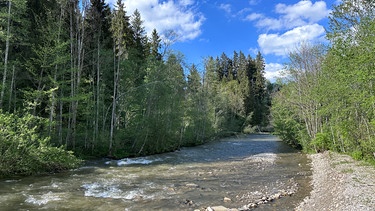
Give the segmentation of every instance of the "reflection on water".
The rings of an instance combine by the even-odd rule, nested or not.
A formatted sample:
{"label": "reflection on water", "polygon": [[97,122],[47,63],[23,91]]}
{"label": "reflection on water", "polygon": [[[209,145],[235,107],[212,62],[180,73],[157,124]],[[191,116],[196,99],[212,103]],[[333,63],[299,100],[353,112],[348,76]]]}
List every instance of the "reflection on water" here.
{"label": "reflection on water", "polygon": [[[290,197],[285,197],[257,208],[259,210],[290,210],[311,191],[308,186],[310,171],[306,156],[294,150],[270,135],[250,135],[239,138],[230,138],[196,147],[183,149],[175,152],[138,158],[118,160],[101,160],[90,162],[86,166],[69,172],[46,176],[29,177],[18,180],[8,180],[0,181],[0,210],[164,210],[188,210],[201,209],[208,206],[221,205],[231,208],[239,208],[260,198],[298,187],[298,191]],[[227,203],[223,201],[224,197],[231,198]]]}

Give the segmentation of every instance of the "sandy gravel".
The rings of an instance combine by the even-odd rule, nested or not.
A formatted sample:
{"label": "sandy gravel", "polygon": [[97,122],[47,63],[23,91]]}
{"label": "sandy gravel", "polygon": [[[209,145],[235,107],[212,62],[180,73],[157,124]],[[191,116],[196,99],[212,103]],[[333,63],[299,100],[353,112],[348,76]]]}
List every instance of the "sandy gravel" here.
{"label": "sandy gravel", "polygon": [[332,152],[324,152],[326,153],[310,155],[312,168],[313,171],[312,180],[313,191],[311,192],[310,197],[305,198],[304,201],[294,210],[301,211],[327,210],[342,211],[360,211],[375,210],[375,168],[371,166],[368,166],[361,162],[353,160],[350,156],[340,154]]}

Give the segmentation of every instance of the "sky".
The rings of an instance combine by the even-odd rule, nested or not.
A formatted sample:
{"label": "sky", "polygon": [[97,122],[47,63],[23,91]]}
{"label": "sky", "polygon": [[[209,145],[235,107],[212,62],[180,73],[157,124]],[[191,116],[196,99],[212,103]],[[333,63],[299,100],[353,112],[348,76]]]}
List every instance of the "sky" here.
{"label": "sky", "polygon": [[[204,59],[209,56],[218,57],[224,52],[228,57],[232,57],[234,51],[241,51],[246,55],[255,56],[259,50],[265,59],[266,78],[273,82],[279,76],[284,65],[288,60],[288,53],[294,50],[301,42],[326,43],[325,30],[328,26],[328,18],[333,5],[337,4],[339,0],[321,0],[317,1],[303,0],[282,0],[278,1],[270,0],[123,0],[128,15],[132,15],[136,8],[140,11],[146,31],[149,35],[154,28],[162,35],[172,30],[177,34],[177,39],[171,47],[174,51],[179,51],[183,54],[188,65],[194,64],[202,71],[204,64]],[[110,5],[114,5],[117,0],[106,0]]]}

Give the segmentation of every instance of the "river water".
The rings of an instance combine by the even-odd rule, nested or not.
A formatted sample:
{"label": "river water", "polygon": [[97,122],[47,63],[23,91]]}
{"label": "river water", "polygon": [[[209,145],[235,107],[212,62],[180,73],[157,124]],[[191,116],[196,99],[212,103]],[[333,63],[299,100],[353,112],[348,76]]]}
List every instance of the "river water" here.
{"label": "river water", "polygon": [[254,210],[291,210],[310,193],[309,178],[311,172],[308,160],[305,155],[293,149],[279,140],[274,135],[263,135],[250,135],[234,138],[228,138],[196,147],[184,148],[179,151],[146,157],[118,160],[101,160],[93,161],[78,169],[63,173],[43,176],[34,176],[17,179],[0,181],[0,210],[115,210],[192,210],[221,205],[230,208],[240,208],[249,203],[254,203],[261,198],[284,192],[296,192],[291,196],[287,196],[259,206]]}

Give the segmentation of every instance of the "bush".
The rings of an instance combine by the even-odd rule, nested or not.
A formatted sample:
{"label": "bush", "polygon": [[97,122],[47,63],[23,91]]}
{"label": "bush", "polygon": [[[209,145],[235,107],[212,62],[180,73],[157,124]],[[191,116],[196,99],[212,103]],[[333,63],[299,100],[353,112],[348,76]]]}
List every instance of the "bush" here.
{"label": "bush", "polygon": [[74,168],[80,164],[80,160],[75,157],[72,152],[66,151],[63,149],[50,146],[49,141],[49,137],[42,135],[43,128],[46,128],[47,122],[45,119],[33,116],[29,114],[18,116],[14,114],[5,114],[0,111],[0,177],[16,175],[28,175],[46,172],[54,172]]}
{"label": "bush", "polygon": [[363,153],[361,151],[357,150],[356,150],[351,153],[351,157],[356,160],[362,160],[363,158]]}
{"label": "bush", "polygon": [[314,136],[316,137],[310,143],[312,148],[317,152],[323,152],[330,149],[329,145],[329,136],[325,133],[318,133]]}

